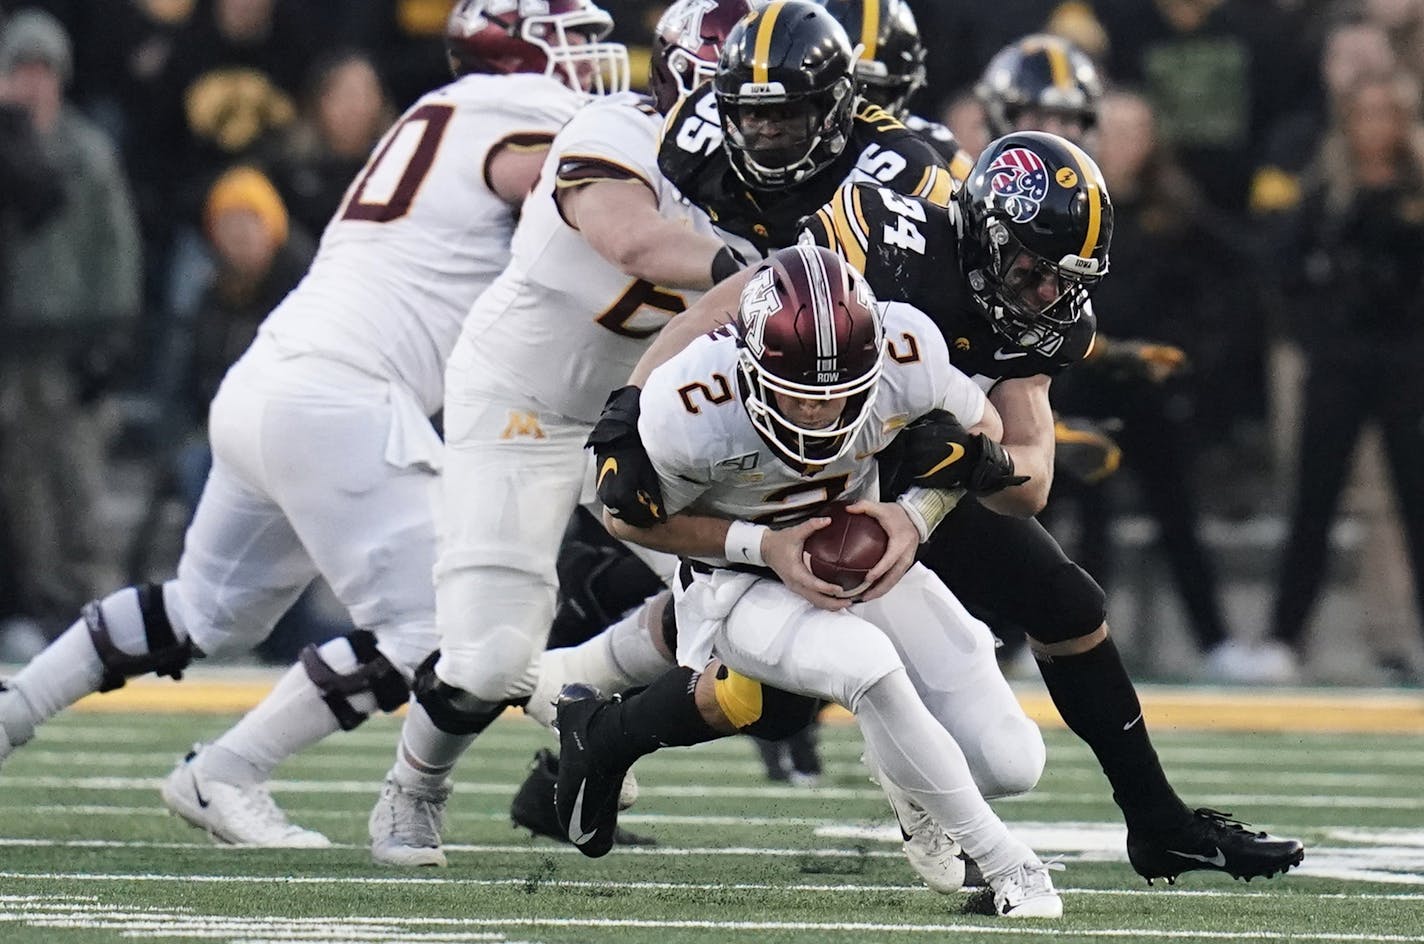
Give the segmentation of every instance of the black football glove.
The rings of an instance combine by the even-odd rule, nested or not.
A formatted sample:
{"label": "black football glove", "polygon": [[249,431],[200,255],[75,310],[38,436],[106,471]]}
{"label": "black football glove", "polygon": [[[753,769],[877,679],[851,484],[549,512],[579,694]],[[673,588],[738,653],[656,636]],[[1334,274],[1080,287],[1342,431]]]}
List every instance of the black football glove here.
{"label": "black football glove", "polygon": [[1118,470],[1121,460],[1121,449],[1110,436],[1111,424],[1078,417],[1060,418],[1055,421],[1055,471],[1076,483],[1087,486],[1095,485],[1112,475]]}
{"label": "black football glove", "polygon": [[651,527],[667,520],[658,476],[642,444],[638,430],[641,388],[629,385],[614,391],[607,398],[601,414],[585,444],[596,453],[597,497],[611,514],[635,527]]}
{"label": "black football glove", "polygon": [[990,494],[1027,482],[1028,476],[1015,475],[1013,460],[1000,444],[981,433],[971,435],[950,412],[935,409],[911,423],[899,434],[905,445],[902,472],[907,485],[934,488],[963,488],[974,494]]}

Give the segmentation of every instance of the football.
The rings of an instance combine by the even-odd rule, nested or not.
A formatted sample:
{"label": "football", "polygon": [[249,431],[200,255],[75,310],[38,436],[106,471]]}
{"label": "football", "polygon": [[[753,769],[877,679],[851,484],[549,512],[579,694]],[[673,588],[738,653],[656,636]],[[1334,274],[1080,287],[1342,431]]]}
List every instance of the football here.
{"label": "football", "polygon": [[869,515],[849,513],[845,502],[838,502],[828,508],[825,513],[832,523],[809,536],[803,547],[807,566],[816,577],[841,587],[848,597],[865,590],[866,575],[882,558],[888,546],[888,536],[877,520]]}

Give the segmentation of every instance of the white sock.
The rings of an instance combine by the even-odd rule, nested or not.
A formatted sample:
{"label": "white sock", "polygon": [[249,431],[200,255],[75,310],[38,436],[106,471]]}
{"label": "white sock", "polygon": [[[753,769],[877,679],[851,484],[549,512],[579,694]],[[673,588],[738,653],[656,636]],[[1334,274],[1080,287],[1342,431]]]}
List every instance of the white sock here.
{"label": "white sock", "polygon": [[980,867],[987,877],[998,876],[1025,862],[1037,860],[1032,850],[1012,835],[984,799],[976,785],[960,747],[923,704],[903,668],[874,684],[855,704],[854,713],[875,764],[901,790],[928,812]]}
{"label": "white sock", "polygon": [[[205,774],[220,781],[242,785],[251,785],[266,781],[278,763],[340,730],[340,725],[302,665],[298,663],[289,668],[271,692],[242,719],[199,755],[198,764]],[[328,641],[317,650],[323,659],[336,673],[349,674],[357,667],[358,661],[347,639],[343,637]],[[375,696],[368,691],[346,697],[353,708],[364,715],[378,711]]]}
{"label": "white sock", "polygon": [[[84,620],[76,621],[6,684],[10,691],[0,694],[0,720],[13,744],[23,743],[33,735],[34,728],[85,696],[98,691],[103,675],[103,667]],[[112,643],[125,654],[140,655],[147,651],[147,641],[136,588],[128,587],[111,594],[100,603]],[[186,633],[175,623],[173,628],[178,640],[186,639]]]}
{"label": "white sock", "polygon": [[555,715],[554,703],[564,685],[576,682],[588,683],[609,694],[652,682],[672,665],[655,647],[651,635],[649,605],[644,603],[598,635],[576,646],[545,651],[540,658],[538,678],[526,708],[527,714],[546,727],[552,727]]}
{"label": "white sock", "polygon": [[443,785],[459,759],[477,735],[452,735],[436,727],[426,711],[418,702],[412,701],[403,727],[392,772],[397,782],[406,787],[439,787]]}

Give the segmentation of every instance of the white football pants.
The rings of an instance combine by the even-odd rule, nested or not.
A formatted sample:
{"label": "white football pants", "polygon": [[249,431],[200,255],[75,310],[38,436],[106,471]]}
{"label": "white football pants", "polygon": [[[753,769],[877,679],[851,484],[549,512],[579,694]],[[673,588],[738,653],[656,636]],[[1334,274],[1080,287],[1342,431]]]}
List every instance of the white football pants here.
{"label": "white football pants", "polygon": [[279,617],[318,574],[325,578],[358,627],[374,632],[386,657],[408,672],[436,648],[434,591],[431,577],[435,555],[434,502],[438,480],[439,440],[412,393],[404,386],[323,357],[285,353],[271,340],[261,335],[226,376],[212,404],[209,425],[214,463],[185,542],[177,579],[165,586],[170,608],[202,652],[210,654],[251,647],[266,637]]}
{"label": "white football pants", "polygon": [[700,671],[706,664],[707,648],[734,671],[777,688],[835,702],[854,711],[862,695],[879,681],[903,666],[925,706],[960,747],[979,788],[987,796],[1011,795],[1032,789],[1043,770],[1046,754],[1040,731],[1025,714],[996,664],[994,638],[986,626],[971,616],[937,576],[918,563],[881,599],[839,612],[821,611],[777,582],[727,570],[695,575],[687,587],[674,580],[680,663]]}

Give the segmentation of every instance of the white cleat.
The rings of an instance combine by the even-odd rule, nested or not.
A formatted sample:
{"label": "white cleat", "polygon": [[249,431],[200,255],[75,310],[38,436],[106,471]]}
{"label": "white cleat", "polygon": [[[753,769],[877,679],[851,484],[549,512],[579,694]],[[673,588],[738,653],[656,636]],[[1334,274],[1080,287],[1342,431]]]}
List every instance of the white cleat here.
{"label": "white cleat", "polygon": [[1053,885],[1049,873],[1051,867],[1034,858],[1004,874],[986,879],[993,894],[994,910],[998,916],[1006,918],[1029,918],[1052,919],[1061,918],[1063,913],[1062,900]]}
{"label": "white cleat", "polygon": [[199,749],[196,745],[194,750],[178,763],[161,788],[162,799],[170,811],[195,827],[204,830],[217,842],[233,845],[272,848],[328,848],[332,844],[325,835],[293,825],[271,796],[265,785],[243,787],[205,777],[194,763]]}
{"label": "white cleat", "polygon": [[640,790],[638,782],[631,768],[630,768],[625,775],[619,794],[618,804],[619,812],[624,811],[632,807],[638,799]]}
{"label": "white cleat", "polygon": [[911,866],[931,890],[941,894],[949,894],[960,890],[964,885],[966,869],[960,845],[947,834],[932,817],[906,794],[888,780],[882,778],[880,784],[890,801],[904,837],[902,848]]}
{"label": "white cleat", "polygon": [[401,786],[389,773],[368,822],[372,859],[376,864],[401,867],[446,866],[447,860],[441,845],[445,806],[451,791],[448,783],[436,789]]}
{"label": "white cleat", "polygon": [[911,824],[902,822],[902,832],[910,837],[901,845],[909,864],[930,889],[943,895],[959,891],[964,885],[966,869],[960,845],[946,834],[927,813],[918,810],[921,819]]}
{"label": "white cleat", "polygon": [[14,752],[14,750],[30,740],[34,733],[34,725],[18,714],[24,704],[17,692],[0,683],[0,764]]}

